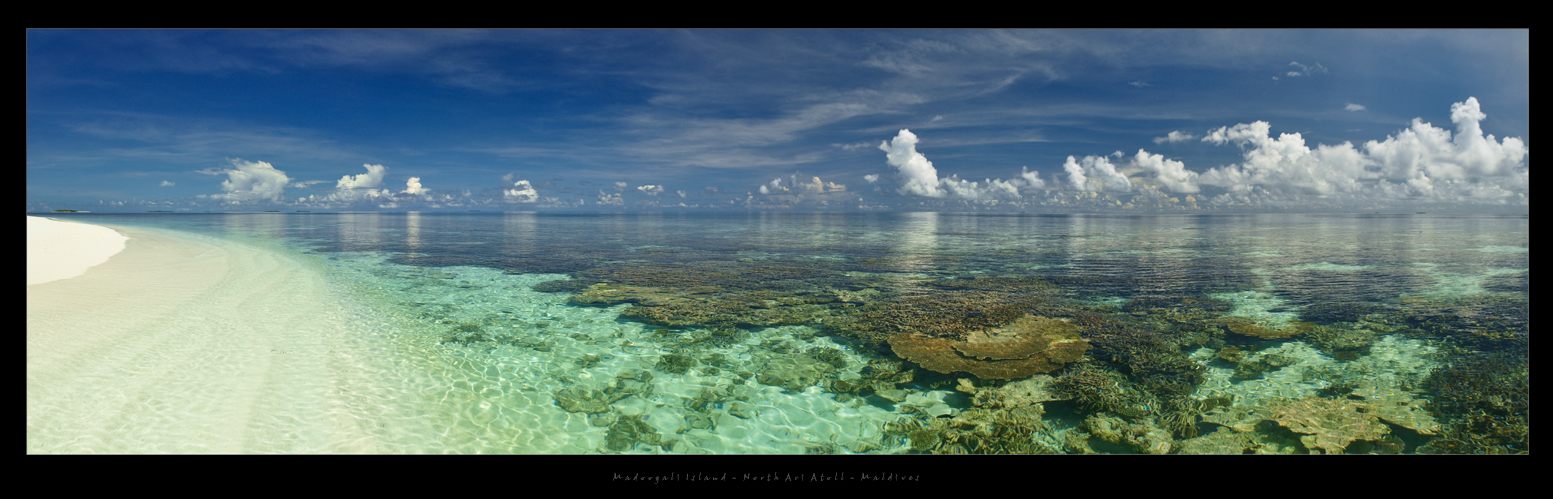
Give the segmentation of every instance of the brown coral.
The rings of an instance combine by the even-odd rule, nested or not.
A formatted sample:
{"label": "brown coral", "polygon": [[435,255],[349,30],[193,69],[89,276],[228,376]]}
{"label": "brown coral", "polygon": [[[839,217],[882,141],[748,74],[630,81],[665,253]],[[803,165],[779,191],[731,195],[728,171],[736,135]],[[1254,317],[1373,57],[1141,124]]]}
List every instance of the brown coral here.
{"label": "brown coral", "polygon": [[846,312],[840,320],[826,324],[841,335],[872,342],[885,340],[900,333],[916,333],[924,336],[962,340],[974,331],[985,331],[1014,321],[1034,310],[1049,305],[1052,299],[1048,285],[1034,279],[1004,279],[990,278],[944,281],[935,283],[921,280],[901,280],[895,283],[890,291]]}
{"label": "brown coral", "polygon": [[1204,412],[1202,416],[1203,421],[1223,426],[1238,432],[1253,432],[1257,424],[1270,418],[1267,408],[1262,406],[1241,406],[1225,405]]}
{"label": "brown coral", "polygon": [[974,406],[997,409],[1027,406],[1049,401],[1069,400],[1073,397],[1054,392],[1049,386],[1056,380],[1051,375],[1034,375],[1027,379],[1011,382],[998,387],[978,387],[968,379],[960,378],[955,390],[969,394],[973,397],[972,402]]}
{"label": "brown coral", "polygon": [[1353,391],[1350,396],[1363,398],[1366,411],[1386,422],[1416,431],[1425,435],[1437,435],[1441,428],[1439,424],[1424,406],[1427,402],[1423,399],[1415,398],[1413,394],[1395,389],[1385,389],[1370,387],[1362,387]]}
{"label": "brown coral", "polygon": [[1270,328],[1258,323],[1250,318],[1234,316],[1224,316],[1215,321],[1225,326],[1234,333],[1266,340],[1289,338],[1308,331],[1314,325],[1307,323],[1297,322],[1293,327],[1279,328]]}
{"label": "brown coral", "polygon": [[1089,431],[1092,436],[1116,444],[1129,446],[1139,453],[1154,454],[1168,454],[1173,445],[1170,433],[1155,426],[1151,420],[1141,424],[1130,423],[1121,418],[1102,413],[1098,413],[1089,416],[1082,424],[1082,428]]}
{"label": "brown coral", "polygon": [[1307,434],[1300,439],[1307,448],[1322,450],[1329,454],[1342,453],[1349,444],[1356,440],[1376,441],[1387,435],[1390,430],[1372,414],[1360,412],[1366,404],[1348,400],[1338,400],[1313,397],[1289,402],[1271,408],[1272,419],[1296,433]]}
{"label": "brown coral", "polygon": [[889,338],[890,347],[898,356],[916,363],[927,369],[942,373],[967,372],[984,379],[1014,379],[1052,371],[1079,358],[1089,347],[1088,342],[1078,338],[1077,327],[1061,320],[1027,315],[1006,326],[989,331],[973,331],[965,341],[931,337],[918,333],[900,333]]}
{"label": "brown coral", "polygon": [[803,324],[826,314],[825,307],[815,304],[816,298],[785,296],[772,291],[722,292],[710,287],[678,288],[597,283],[568,299],[573,303],[595,305],[633,304],[622,315],[638,318],[649,323],[670,326],[769,326]]}
{"label": "brown coral", "polygon": [[1298,446],[1291,441],[1281,442],[1278,437],[1250,432],[1240,432],[1221,427],[1214,432],[1206,435],[1180,441],[1178,452],[1182,454],[1292,454]]}

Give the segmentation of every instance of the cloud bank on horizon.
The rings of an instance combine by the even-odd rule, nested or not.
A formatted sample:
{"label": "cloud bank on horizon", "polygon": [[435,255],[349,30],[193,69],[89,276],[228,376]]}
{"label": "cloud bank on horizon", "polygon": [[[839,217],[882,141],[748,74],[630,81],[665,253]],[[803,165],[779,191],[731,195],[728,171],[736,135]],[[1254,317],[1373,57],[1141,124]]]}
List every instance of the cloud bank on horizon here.
{"label": "cloud bank on horizon", "polygon": [[[1130,158],[1118,150],[1110,155],[1069,156],[1050,186],[1027,166],[1010,179],[965,180],[954,174],[941,178],[936,167],[918,149],[919,137],[906,128],[879,145],[899,187],[893,191],[903,197],[966,202],[989,207],[1001,204],[1025,209],[1044,206],[1121,205],[1134,201],[1119,195],[1128,195],[1186,206],[1277,207],[1298,206],[1316,199],[1362,204],[1388,201],[1487,204],[1525,203],[1528,188],[1527,147],[1520,138],[1485,135],[1480,125],[1487,116],[1474,96],[1450,106],[1455,133],[1414,118],[1410,127],[1358,147],[1348,142],[1310,147],[1299,133],[1284,133],[1272,138],[1268,121],[1244,123],[1207,130],[1199,141],[1219,146],[1235,144],[1242,152],[1242,162],[1193,171],[1183,163],[1140,148]],[[230,168],[201,173],[229,176],[221,184],[222,193],[199,195],[235,205],[260,201],[317,208],[394,207],[401,202],[430,201],[433,196],[418,177],[409,177],[405,189],[396,193],[382,187],[387,166],[364,164],[367,173],[341,176],[331,194],[286,200],[283,192],[292,179],[271,164],[234,159]],[[788,194],[776,204],[790,207],[810,201],[836,201],[841,209],[847,202],[866,203],[860,196],[802,196],[845,192],[846,186],[814,177],[803,184],[795,173],[784,186],[781,176],[756,187],[759,195]],[[518,180],[502,192],[502,202],[533,206],[542,196],[529,180]],[[595,205],[623,207],[626,182],[615,182],[616,193],[599,192]],[[443,194],[443,205],[458,206],[487,204],[471,198]],[[666,188],[646,183],[634,189],[655,199]],[[1223,190],[1213,197],[1195,197],[1206,186]],[[878,173],[862,176],[870,184],[882,177]],[[1188,195],[1183,205],[1177,195]],[[583,201],[566,207],[587,206]],[[753,192],[744,204],[753,204]]]}
{"label": "cloud bank on horizon", "polygon": [[[494,31],[127,31],[33,30],[28,35],[28,210],[77,207],[92,203],[126,212],[148,209],[253,211],[280,206],[322,210],[502,210],[743,209],[1147,212],[1445,210],[1524,212],[1529,208],[1526,32],[1522,31],[860,31],[516,32]],[[1427,62],[1447,69],[1428,75],[1399,73]],[[513,61],[547,60],[531,68]]]}
{"label": "cloud bank on horizon", "polygon": [[[1217,145],[1235,144],[1243,151],[1243,162],[1193,172],[1185,164],[1141,149],[1126,163],[1113,164],[1108,156],[1068,157],[1062,167],[1067,177],[1050,190],[1024,170],[1025,180],[970,182],[952,176],[940,179],[932,163],[916,149],[919,137],[904,128],[892,141],[880,145],[887,154],[887,163],[897,169],[901,195],[931,198],[954,198],[971,201],[1019,200],[1022,186],[1027,192],[1130,193],[1137,189],[1159,191],[1175,204],[1180,201],[1167,195],[1201,193],[1204,185],[1221,188],[1224,192],[1201,202],[1209,206],[1243,207],[1260,206],[1285,207],[1305,205],[1317,200],[1358,205],[1386,202],[1494,204],[1525,203],[1528,188],[1527,147],[1521,139],[1509,136],[1497,142],[1493,134],[1484,135],[1479,123],[1486,118],[1475,96],[1451,105],[1451,118],[1457,129],[1455,134],[1414,117],[1412,125],[1381,141],[1370,140],[1358,149],[1351,143],[1308,147],[1300,133],[1284,133],[1273,139],[1268,121],[1209,129],[1200,141]],[[1066,197],[1046,198],[1033,204],[1068,204]],[[1098,203],[1121,203],[1122,199],[1113,195]],[[1120,158],[1125,155],[1119,150],[1112,155]],[[1198,201],[1189,196],[1189,205]]]}

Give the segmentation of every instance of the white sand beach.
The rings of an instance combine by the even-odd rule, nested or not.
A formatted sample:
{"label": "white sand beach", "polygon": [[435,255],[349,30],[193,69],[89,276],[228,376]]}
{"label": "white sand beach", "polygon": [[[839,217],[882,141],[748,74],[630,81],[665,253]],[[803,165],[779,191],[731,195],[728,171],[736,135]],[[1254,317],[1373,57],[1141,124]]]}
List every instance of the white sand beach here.
{"label": "white sand beach", "polygon": [[[222,240],[157,229],[87,227],[29,217],[29,284],[27,290],[27,453],[118,453],[385,452],[371,435],[378,425],[362,414],[364,403],[340,373],[339,359],[349,359],[354,353],[339,346],[349,322],[320,274],[283,255]],[[46,236],[33,238],[34,225]],[[115,236],[122,251],[111,251]]]}
{"label": "white sand beach", "polygon": [[111,229],[101,226],[60,221],[39,217],[28,216],[27,221],[27,285],[34,285],[79,276],[89,268],[103,263],[124,249],[127,238]]}

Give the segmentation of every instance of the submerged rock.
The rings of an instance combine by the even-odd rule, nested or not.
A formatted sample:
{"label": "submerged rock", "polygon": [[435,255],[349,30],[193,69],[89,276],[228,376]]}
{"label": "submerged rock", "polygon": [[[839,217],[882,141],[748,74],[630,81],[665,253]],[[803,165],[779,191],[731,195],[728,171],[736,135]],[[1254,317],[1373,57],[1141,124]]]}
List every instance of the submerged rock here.
{"label": "submerged rock", "polygon": [[611,403],[633,395],[645,395],[651,393],[653,387],[650,382],[652,377],[650,372],[642,370],[629,370],[618,374],[613,385],[600,389],[590,389],[579,386],[570,386],[559,390],[553,394],[554,402],[561,408],[570,412],[593,414],[609,412]]}
{"label": "submerged rock", "polygon": [[668,354],[661,357],[659,361],[653,369],[676,374],[684,374],[697,365],[698,361],[689,355],[677,354]]}
{"label": "submerged rock", "polygon": [[768,359],[763,368],[756,376],[756,381],[767,385],[778,386],[788,390],[798,392],[815,385],[821,381],[836,374],[837,368],[831,363],[813,357],[807,354],[777,354]]}
{"label": "submerged rock", "polygon": [[610,425],[606,437],[606,448],[613,451],[630,451],[639,443],[654,445],[660,444],[662,440],[661,434],[646,421],[646,416],[623,416],[618,417],[615,423]]}

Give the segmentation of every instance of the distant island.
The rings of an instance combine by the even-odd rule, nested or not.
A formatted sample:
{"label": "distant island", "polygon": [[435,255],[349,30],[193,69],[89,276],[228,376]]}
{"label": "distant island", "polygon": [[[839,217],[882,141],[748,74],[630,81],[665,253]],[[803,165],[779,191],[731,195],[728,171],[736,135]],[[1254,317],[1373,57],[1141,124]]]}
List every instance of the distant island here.
{"label": "distant island", "polygon": [[56,209],[52,212],[61,213],[86,213],[90,211],[73,210],[67,209]]}
{"label": "distant island", "polygon": [[266,210],[263,212],[268,213],[279,213],[279,210]]}
{"label": "distant island", "polygon": [[174,211],[166,210],[150,210],[147,212],[156,213],[171,213]]}

